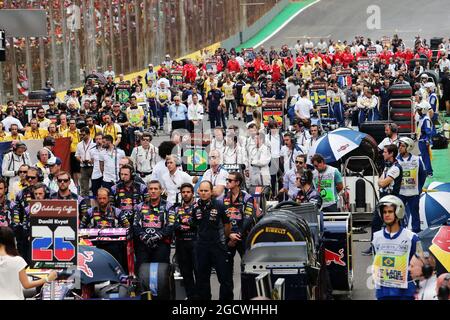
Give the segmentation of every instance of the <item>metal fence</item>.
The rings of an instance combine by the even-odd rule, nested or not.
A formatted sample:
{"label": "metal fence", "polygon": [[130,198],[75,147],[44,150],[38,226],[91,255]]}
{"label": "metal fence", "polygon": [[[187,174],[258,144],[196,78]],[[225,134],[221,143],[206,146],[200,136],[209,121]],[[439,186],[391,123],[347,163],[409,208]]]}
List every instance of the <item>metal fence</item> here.
{"label": "metal fence", "polygon": [[32,38],[7,38],[6,62],[0,63],[0,102],[4,103],[8,99],[22,98],[21,87],[28,85],[29,90],[36,90],[44,86],[46,80],[50,79],[57,91],[77,86],[81,83],[86,73],[90,73],[94,70],[104,72],[111,65],[116,74],[133,72],[143,69],[149,63],[159,64],[166,54],[178,57],[197,50],[227,38],[253,23],[273,7],[280,0],[114,0],[18,1],[5,0],[0,2],[0,8],[43,9],[47,10],[48,37]]}

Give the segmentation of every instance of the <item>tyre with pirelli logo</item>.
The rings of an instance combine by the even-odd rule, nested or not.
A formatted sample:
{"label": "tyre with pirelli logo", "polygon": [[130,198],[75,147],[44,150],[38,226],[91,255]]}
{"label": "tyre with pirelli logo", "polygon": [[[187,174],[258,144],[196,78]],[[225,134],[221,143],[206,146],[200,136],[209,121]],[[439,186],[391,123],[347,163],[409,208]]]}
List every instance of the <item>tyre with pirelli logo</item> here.
{"label": "tyre with pirelli logo", "polygon": [[313,246],[313,240],[310,229],[306,221],[294,213],[284,210],[278,210],[280,211],[270,212],[261,219],[250,232],[247,238],[247,248],[250,248],[259,243],[272,242],[296,242],[305,241],[311,243]]}

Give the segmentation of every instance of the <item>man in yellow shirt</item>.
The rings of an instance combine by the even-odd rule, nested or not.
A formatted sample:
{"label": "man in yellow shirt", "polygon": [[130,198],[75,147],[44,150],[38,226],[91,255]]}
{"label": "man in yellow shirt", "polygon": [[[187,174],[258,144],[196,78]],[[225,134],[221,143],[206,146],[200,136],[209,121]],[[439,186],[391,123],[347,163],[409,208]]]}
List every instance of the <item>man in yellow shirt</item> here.
{"label": "man in yellow shirt", "polygon": [[244,96],[244,100],[243,102],[246,107],[246,121],[247,123],[252,121],[253,117],[252,115],[254,110],[256,110],[262,106],[262,101],[260,95],[256,93],[255,89],[254,87],[250,87],[248,93]]}
{"label": "man in yellow shirt", "polygon": [[61,134],[69,128],[67,122],[67,115],[63,113],[64,114],[61,114],[59,118],[60,118],[60,125],[58,127],[58,132]]}
{"label": "man in yellow shirt", "polygon": [[43,107],[39,107],[36,112],[38,122],[39,126],[41,129],[45,129],[47,130],[49,126],[52,122],[51,120],[45,117],[45,115],[46,113],[44,108]]}
{"label": "man in yellow shirt", "polygon": [[209,77],[206,80],[204,84],[205,94],[206,98],[207,97],[209,92],[212,88],[212,85],[213,83],[216,84],[216,88],[218,84],[217,78],[216,80],[213,73],[209,73]]}
{"label": "man in yellow shirt", "polygon": [[130,143],[131,148],[134,148],[135,144],[135,131],[143,131],[144,117],[144,111],[142,107],[137,105],[137,102],[135,97],[131,97],[131,106],[127,108],[126,113],[129,122],[128,131],[128,135]]}
{"label": "man in yellow shirt", "polygon": [[86,123],[90,131],[90,137],[91,139],[95,139],[95,136],[99,133],[103,133],[103,131],[102,127],[95,124],[92,116],[88,115],[86,118]]}
{"label": "man in yellow shirt", "polygon": [[5,140],[6,141],[13,141],[15,140],[20,141],[24,140],[24,136],[18,132],[19,129],[17,124],[12,124],[10,127],[10,133],[6,135]]}
{"label": "man in yellow shirt", "polygon": [[76,126],[76,120],[74,119],[70,119],[69,124],[69,129],[67,130],[62,133],[62,137],[71,139],[70,152],[71,152],[70,159],[71,168],[73,175],[73,179],[76,186],[78,186],[78,182],[80,177],[80,164],[77,160],[75,156],[75,151],[76,153],[78,143],[82,140],[80,140],[80,135],[79,131]]}
{"label": "man in yellow shirt", "polygon": [[36,118],[32,118],[30,122],[31,128],[27,129],[25,133],[24,138],[26,140],[39,140],[43,139],[48,135],[48,131],[44,129],[39,128],[38,125],[38,121]]}
{"label": "man in yellow shirt", "polygon": [[305,80],[312,80],[312,74],[313,68],[310,63],[304,63],[300,69],[301,75],[302,73],[302,78]]}
{"label": "man in yellow shirt", "polygon": [[113,143],[116,147],[120,144],[122,135],[122,131],[121,127],[117,124],[113,122],[110,114],[106,114],[104,117],[105,124],[103,128],[103,132],[104,136],[109,135],[111,135],[113,139]]}

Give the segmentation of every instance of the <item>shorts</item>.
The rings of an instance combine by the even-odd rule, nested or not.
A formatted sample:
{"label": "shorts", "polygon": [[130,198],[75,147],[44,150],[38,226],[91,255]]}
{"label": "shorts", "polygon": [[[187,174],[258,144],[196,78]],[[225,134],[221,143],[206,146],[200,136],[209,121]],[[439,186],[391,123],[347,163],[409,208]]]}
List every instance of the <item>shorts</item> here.
{"label": "shorts", "polygon": [[71,153],[70,156],[70,163],[71,173],[80,173],[80,164],[78,160],[76,159],[75,154],[76,153]]}

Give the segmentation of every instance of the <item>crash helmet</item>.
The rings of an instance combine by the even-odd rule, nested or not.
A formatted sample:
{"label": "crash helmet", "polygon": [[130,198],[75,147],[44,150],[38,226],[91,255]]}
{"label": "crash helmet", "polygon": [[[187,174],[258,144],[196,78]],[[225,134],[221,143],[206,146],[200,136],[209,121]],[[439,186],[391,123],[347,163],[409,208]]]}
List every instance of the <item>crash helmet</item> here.
{"label": "crash helmet", "polygon": [[378,213],[382,220],[383,219],[382,212],[383,207],[387,205],[393,205],[395,208],[395,215],[397,219],[401,220],[404,218],[405,214],[405,206],[402,200],[399,198],[393,195],[387,195],[380,199],[378,205]]}
{"label": "crash helmet", "polygon": [[410,153],[414,148],[414,142],[411,138],[407,137],[403,137],[399,139],[400,144],[401,143],[403,143],[405,144],[407,148],[407,152]]}
{"label": "crash helmet", "polygon": [[428,82],[423,86],[428,89],[430,89],[433,93],[436,88],[436,85],[432,82]]}
{"label": "crash helmet", "polygon": [[430,108],[428,104],[426,103],[421,102],[421,103],[416,104],[415,109],[416,111],[421,110],[425,112],[427,112],[429,109]]}

